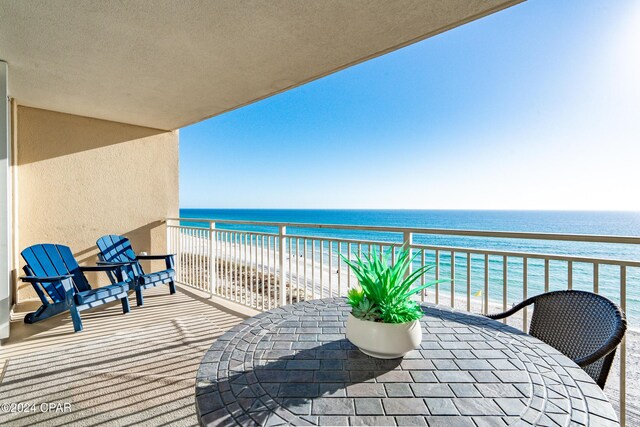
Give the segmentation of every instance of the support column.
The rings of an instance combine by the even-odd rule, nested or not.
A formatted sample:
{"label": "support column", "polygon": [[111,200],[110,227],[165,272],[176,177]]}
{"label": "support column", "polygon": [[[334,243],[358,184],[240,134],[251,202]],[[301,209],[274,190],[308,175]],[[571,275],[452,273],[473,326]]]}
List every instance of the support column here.
{"label": "support column", "polygon": [[11,301],[10,259],[11,255],[11,245],[10,226],[11,222],[10,177],[10,107],[8,95],[8,68],[6,62],[0,61],[0,339],[9,337]]}

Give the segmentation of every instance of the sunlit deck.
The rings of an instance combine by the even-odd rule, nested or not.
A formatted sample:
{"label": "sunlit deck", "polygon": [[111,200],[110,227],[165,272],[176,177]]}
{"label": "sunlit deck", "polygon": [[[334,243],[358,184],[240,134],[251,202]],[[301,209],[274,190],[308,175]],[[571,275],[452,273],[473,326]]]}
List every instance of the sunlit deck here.
{"label": "sunlit deck", "polygon": [[[0,364],[3,368],[0,389],[0,402],[71,403],[71,410],[66,412],[41,412],[39,407],[34,413],[0,413],[0,425],[34,425],[45,420],[49,426],[76,425],[197,425],[194,404],[194,388],[197,368],[204,353],[218,336],[253,312],[245,307],[235,312],[211,300],[202,297],[200,292],[180,288],[176,295],[169,295],[166,286],[148,290],[145,307],[133,307],[130,313],[123,315],[119,304],[110,304],[101,308],[87,311],[84,317],[85,331],[74,334],[68,313],[40,323],[28,325],[22,322],[23,315],[36,307],[22,306],[12,321],[12,336],[0,350]],[[133,294],[130,299],[135,306]]]}
{"label": "sunlit deck", "polygon": [[[71,404],[70,411],[63,409],[41,412],[39,406],[35,412],[5,414],[0,412],[0,424],[29,425],[45,421],[52,426],[73,425],[197,425],[194,398],[196,372],[203,355],[217,337],[248,316],[259,313],[250,308],[217,298],[200,291],[180,286],[176,295],[169,295],[166,286],[147,290],[145,307],[135,307],[135,297],[131,294],[132,311],[123,316],[119,303],[114,303],[83,313],[85,331],[74,334],[69,313],[35,324],[23,324],[22,316],[37,307],[33,304],[22,305],[13,316],[11,337],[0,349],[0,364],[2,371],[0,390],[0,402],[14,402]],[[628,407],[632,426],[637,412],[636,397],[640,391],[636,385],[637,371],[633,364],[629,366]],[[616,381],[610,381],[604,390],[617,408],[618,389]],[[637,348],[637,333],[631,331],[626,339],[631,349]],[[613,371],[619,369],[617,359]]]}

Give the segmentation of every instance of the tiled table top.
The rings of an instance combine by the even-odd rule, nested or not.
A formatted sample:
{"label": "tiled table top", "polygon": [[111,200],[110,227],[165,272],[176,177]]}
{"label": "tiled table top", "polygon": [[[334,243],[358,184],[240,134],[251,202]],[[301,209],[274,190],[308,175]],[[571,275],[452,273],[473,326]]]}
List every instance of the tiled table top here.
{"label": "tiled table top", "polygon": [[616,414],[601,390],[585,372],[558,351],[521,331],[484,317],[428,305],[424,305],[425,315],[422,320],[423,340],[421,347],[401,359],[383,360],[366,356],[344,338],[345,326],[350,309],[342,298],[309,301],[275,309],[244,321],[217,340],[203,358],[197,375],[196,406],[201,424],[214,426],[299,425],[357,425],[502,426],[511,424],[548,426],[583,425],[618,426]]}

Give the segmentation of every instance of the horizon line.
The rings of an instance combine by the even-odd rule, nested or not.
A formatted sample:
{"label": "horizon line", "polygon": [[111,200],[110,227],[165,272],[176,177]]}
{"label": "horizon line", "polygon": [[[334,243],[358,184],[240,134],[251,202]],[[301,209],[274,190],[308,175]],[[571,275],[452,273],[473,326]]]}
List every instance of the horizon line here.
{"label": "horizon line", "polygon": [[320,211],[453,211],[504,212],[596,212],[629,213],[640,213],[638,209],[564,209],[532,208],[521,209],[515,208],[288,208],[290,207],[274,208],[246,207],[179,207],[180,210],[273,210],[286,210],[309,211],[315,210]]}

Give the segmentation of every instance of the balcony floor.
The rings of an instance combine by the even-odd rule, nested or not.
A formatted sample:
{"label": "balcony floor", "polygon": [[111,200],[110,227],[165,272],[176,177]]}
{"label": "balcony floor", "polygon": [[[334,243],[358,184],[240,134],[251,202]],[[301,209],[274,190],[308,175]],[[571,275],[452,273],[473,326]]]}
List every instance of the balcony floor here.
{"label": "balcony floor", "polygon": [[[0,403],[37,403],[36,412],[7,414],[0,410],[0,425],[25,426],[40,423],[49,426],[79,425],[84,426],[105,425],[197,425],[194,401],[195,376],[201,359],[214,340],[231,327],[257,311],[218,298],[208,299],[208,295],[190,288],[178,287],[178,294],[170,295],[166,286],[145,291],[145,307],[135,307],[135,296],[130,296],[131,312],[123,316],[119,302],[81,313],[85,330],[74,334],[69,313],[32,325],[25,325],[22,320],[26,313],[35,310],[37,304],[26,304],[18,308],[12,320],[10,338],[0,346]],[[637,362],[640,351],[640,334],[634,330],[627,332],[627,426],[640,426],[640,366]],[[40,403],[71,403],[71,412],[40,412]],[[618,399],[616,374],[612,375],[605,391],[616,408]],[[612,373],[618,372],[619,359],[617,355]]]}
{"label": "balcony floor", "polygon": [[[195,377],[200,360],[215,339],[232,326],[257,312],[247,309],[233,311],[212,300],[195,291],[179,288],[177,294],[169,295],[167,286],[148,290],[145,294],[145,307],[135,307],[135,296],[130,296],[132,311],[123,316],[119,302],[81,313],[84,331],[74,334],[69,313],[32,325],[23,324],[22,318],[26,312],[34,310],[34,306],[21,307],[11,324],[11,338],[0,347],[0,403],[37,403],[36,412],[7,414],[0,411],[0,425],[31,425],[42,423],[49,426],[76,425],[197,425],[194,402]],[[71,403],[71,412],[40,412],[39,404],[44,403]]]}

